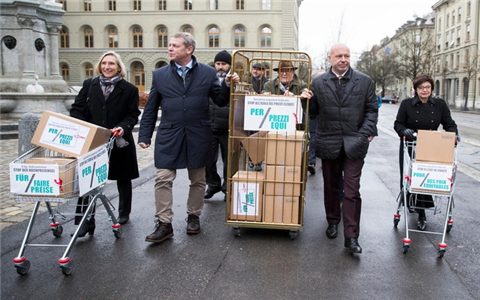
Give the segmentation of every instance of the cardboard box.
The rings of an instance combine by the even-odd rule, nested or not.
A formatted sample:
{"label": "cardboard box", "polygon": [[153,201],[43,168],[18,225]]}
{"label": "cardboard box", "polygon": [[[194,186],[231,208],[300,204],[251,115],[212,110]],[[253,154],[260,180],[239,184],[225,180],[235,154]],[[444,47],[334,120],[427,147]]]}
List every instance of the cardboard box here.
{"label": "cardboard box", "polygon": [[300,197],[274,196],[266,195],[264,197],[264,217],[263,221],[269,223],[299,224],[299,201]]}
{"label": "cardboard box", "polygon": [[262,163],[265,159],[265,150],[267,131],[261,131],[255,133],[244,139],[241,142],[247,153],[250,159],[253,164],[257,164]]}
{"label": "cardboard box", "polygon": [[443,132],[435,131],[419,130],[417,134],[416,156],[415,157],[416,161],[423,161],[445,163],[453,163],[454,159],[454,151],[456,135],[454,132]]}
{"label": "cardboard box", "polygon": [[[288,166],[266,165],[265,172],[265,195],[277,195],[293,197],[294,196],[300,196],[301,190],[301,166]],[[298,182],[296,183],[285,183],[287,182]]]}
{"label": "cardboard box", "polygon": [[304,131],[297,131],[293,132],[270,132],[267,134],[266,157],[265,161],[267,165],[276,165],[297,166],[301,166],[303,155],[303,147]]}
{"label": "cardboard box", "polygon": [[[75,158],[67,157],[32,157],[34,158],[25,159],[24,164],[53,165],[59,165],[59,178],[52,181],[47,184],[51,186],[59,185],[59,193],[58,197],[66,198],[73,197],[75,192],[78,192],[78,183],[76,179],[77,174],[76,170],[77,162]],[[42,180],[41,173],[37,173],[35,180],[40,181]]]}
{"label": "cardboard box", "polygon": [[44,111],[31,142],[32,144],[56,151],[65,155],[74,157],[78,157],[85,154],[94,149],[108,142],[111,135],[111,130],[61,114],[49,111]]}
{"label": "cardboard box", "polygon": [[450,193],[452,185],[453,165],[451,164],[446,164],[422,162],[416,162],[412,164],[412,176],[411,187],[412,191],[420,192],[424,191],[431,192]]}
{"label": "cardboard box", "polygon": [[262,212],[264,177],[264,172],[246,171],[238,171],[232,178],[231,210],[229,219],[233,220],[262,221]]}

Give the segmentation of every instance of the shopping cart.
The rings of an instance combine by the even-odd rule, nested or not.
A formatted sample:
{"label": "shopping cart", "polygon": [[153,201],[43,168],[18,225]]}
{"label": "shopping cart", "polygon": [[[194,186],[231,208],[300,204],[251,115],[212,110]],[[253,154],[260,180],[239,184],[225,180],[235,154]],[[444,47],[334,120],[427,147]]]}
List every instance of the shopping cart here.
{"label": "shopping cart", "polygon": [[[416,161],[417,141],[411,141],[403,140],[403,170],[402,174],[403,186],[397,198],[398,205],[394,218],[394,225],[396,228],[400,221],[402,209],[404,214],[405,236],[402,241],[403,243],[403,253],[407,253],[412,241],[409,235],[410,232],[415,232],[428,234],[441,235],[441,242],[438,243],[438,258],[443,257],[447,247],[445,240],[446,234],[450,232],[453,226],[452,214],[454,206],[454,199],[453,195],[457,168],[456,158],[457,154],[457,147],[454,148],[453,159],[452,163],[435,164],[433,163],[422,164],[422,162]],[[418,209],[422,209],[433,212],[433,215],[442,215],[442,210],[444,215],[444,225],[442,231],[422,231],[417,229],[409,228],[408,216],[408,212],[414,212]],[[431,179],[432,172],[438,171],[444,173],[444,179]],[[426,207],[425,202],[428,201],[430,207]]]}
{"label": "shopping cart", "polygon": [[[76,163],[80,160],[71,158],[70,162],[58,166],[59,179],[54,181],[60,185],[58,195],[52,196],[47,196],[29,195],[22,193],[13,193],[13,198],[18,202],[35,202],[34,208],[30,218],[28,224],[18,255],[13,260],[18,274],[23,275],[27,274],[30,268],[30,261],[26,259],[24,253],[27,247],[66,247],[62,257],[57,260],[64,275],[71,275],[73,268],[73,264],[68,256],[78,236],[80,230],[87,220],[93,216],[96,203],[99,199],[107,212],[112,225],[112,229],[115,237],[120,238],[122,233],[121,228],[113,212],[113,206],[105,195],[103,195],[103,190],[106,184],[106,179],[99,185],[82,196],[88,198],[88,205],[82,214],[69,212],[68,206],[77,205],[77,200],[79,196],[79,186],[77,170],[80,166]],[[33,244],[29,243],[30,235],[41,203],[45,203],[48,213],[50,221],[50,227],[55,237],[61,237],[64,229],[58,220],[61,219],[66,220],[68,216],[83,216],[76,230],[72,235],[68,244]],[[36,147],[19,157],[10,164],[11,168],[11,177],[13,168],[18,168],[25,165],[34,159],[45,158],[67,158],[64,154],[41,147]],[[115,138],[113,135],[107,144],[95,149],[101,153],[108,154],[107,161],[114,144]],[[28,177],[25,176],[27,181],[27,189],[34,188],[35,174]],[[47,183],[42,185],[40,182],[38,189],[52,189]],[[25,175],[16,175],[21,177]]]}

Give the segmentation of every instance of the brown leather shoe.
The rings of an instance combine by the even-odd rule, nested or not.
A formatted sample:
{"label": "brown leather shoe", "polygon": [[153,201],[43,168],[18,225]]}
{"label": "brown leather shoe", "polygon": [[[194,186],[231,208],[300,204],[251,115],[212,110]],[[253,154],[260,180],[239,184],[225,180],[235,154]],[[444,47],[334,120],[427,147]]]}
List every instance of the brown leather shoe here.
{"label": "brown leather shoe", "polygon": [[187,222],[187,234],[198,234],[200,231],[200,223],[199,216],[193,215],[188,215]]}
{"label": "brown leather shoe", "polygon": [[160,221],[157,219],[155,223],[154,232],[146,237],[145,241],[157,243],[160,243],[167,239],[171,238],[174,234],[173,232],[173,228],[171,223],[164,223]]}

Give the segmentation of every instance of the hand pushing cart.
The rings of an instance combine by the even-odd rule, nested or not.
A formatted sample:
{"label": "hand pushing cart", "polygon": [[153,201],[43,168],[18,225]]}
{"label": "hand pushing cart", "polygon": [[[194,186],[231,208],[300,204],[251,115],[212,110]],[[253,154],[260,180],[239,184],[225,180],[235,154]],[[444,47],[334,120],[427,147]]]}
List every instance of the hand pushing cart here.
{"label": "hand pushing cart", "polygon": [[[18,255],[13,260],[18,274],[23,275],[28,273],[30,266],[30,262],[24,255],[26,247],[66,247],[62,256],[58,261],[63,274],[70,275],[73,269],[73,264],[68,256],[78,236],[80,230],[93,213],[97,200],[101,201],[107,212],[112,225],[113,234],[117,238],[121,238],[121,229],[112,210],[113,206],[106,196],[102,194],[107,181],[108,167],[108,159],[116,138],[112,136],[107,144],[101,146],[77,159],[67,157],[62,153],[41,147],[36,147],[18,158],[10,164],[11,180],[24,181],[22,188],[11,188],[14,198],[19,202],[31,201],[35,203]],[[88,204],[79,225],[68,244],[30,244],[29,239],[41,202],[45,203],[49,215],[51,232],[56,237],[60,237],[63,232],[63,226],[58,222],[59,218],[65,220],[68,215],[80,215],[66,212],[68,204],[76,204],[81,190],[80,184],[87,185],[88,192],[82,196],[89,199]],[[79,176],[84,177],[84,180],[79,181]],[[102,165],[95,164],[102,161]],[[80,175],[76,173],[81,169]],[[46,160],[49,165],[45,164]]]}
{"label": "hand pushing cart", "polygon": [[306,53],[293,51],[265,51],[244,49],[234,52],[232,56],[232,71],[239,75],[241,82],[232,88],[230,104],[226,210],[226,224],[234,229],[235,236],[240,236],[240,227],[289,230],[290,239],[295,239],[299,231],[302,230],[309,142],[308,131],[308,100],[304,113],[300,97],[304,90],[309,88],[311,69],[310,57]]}
{"label": "hand pushing cart", "polygon": [[[423,137],[423,132],[419,130],[419,138],[415,141],[403,140],[403,170],[402,174],[403,182],[403,186],[397,198],[398,205],[396,213],[394,215],[394,225],[396,228],[400,221],[402,206],[403,206],[405,230],[405,236],[403,239],[403,253],[407,253],[411,243],[409,233],[414,232],[441,235],[441,240],[438,244],[438,257],[442,258],[446,250],[447,246],[445,242],[446,233],[450,232],[453,226],[452,214],[454,206],[454,187],[457,168],[456,158],[457,148],[451,143],[451,151],[447,151],[446,160],[444,159],[440,162],[431,159],[425,160],[426,155],[431,156],[433,152],[424,151],[419,155],[419,147],[431,142],[430,140]],[[435,215],[444,213],[444,225],[442,231],[428,231],[409,228],[408,215],[408,211],[412,212],[422,209],[430,211]],[[453,141],[455,137],[454,133],[451,134],[443,132],[424,132],[430,135],[440,136],[441,135],[446,136]],[[431,143],[429,147],[437,147],[437,153],[449,148],[450,146],[442,147],[435,143]]]}

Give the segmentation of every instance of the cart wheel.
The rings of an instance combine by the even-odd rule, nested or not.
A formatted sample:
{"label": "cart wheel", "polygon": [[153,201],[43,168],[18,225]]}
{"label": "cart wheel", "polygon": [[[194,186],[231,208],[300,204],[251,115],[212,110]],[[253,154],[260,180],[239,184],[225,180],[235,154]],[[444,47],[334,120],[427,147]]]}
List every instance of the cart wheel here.
{"label": "cart wheel", "polygon": [[234,236],[237,237],[241,237],[241,235],[240,228],[233,228],[234,232]]}
{"label": "cart wheel", "polygon": [[443,258],[445,251],[446,250],[439,250],[437,256],[439,258]]}
{"label": "cart wheel", "polygon": [[447,226],[446,232],[449,233],[450,233],[451,229],[452,229],[453,225],[450,224],[448,225]]}
{"label": "cart wheel", "polygon": [[62,269],[62,273],[66,276],[72,275],[71,274],[73,270],[73,265],[70,261],[68,264],[61,265],[60,268]]}
{"label": "cart wheel", "polygon": [[61,237],[61,236],[63,232],[63,227],[60,225],[58,225],[58,226],[52,229],[52,232],[55,237]]}
{"label": "cart wheel", "polygon": [[298,231],[289,231],[289,235],[291,240],[295,240],[298,235]]}
{"label": "cart wheel", "polygon": [[17,272],[19,275],[23,275],[22,276],[27,274],[30,268],[30,262],[29,260],[25,260],[19,265],[15,265]]}
{"label": "cart wheel", "polygon": [[404,245],[403,248],[403,253],[406,254],[408,252],[409,248],[409,246],[408,245]]}
{"label": "cart wheel", "polygon": [[121,229],[117,229],[119,230],[113,230],[115,238],[121,238],[122,234],[122,233]]}

